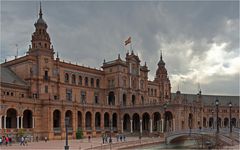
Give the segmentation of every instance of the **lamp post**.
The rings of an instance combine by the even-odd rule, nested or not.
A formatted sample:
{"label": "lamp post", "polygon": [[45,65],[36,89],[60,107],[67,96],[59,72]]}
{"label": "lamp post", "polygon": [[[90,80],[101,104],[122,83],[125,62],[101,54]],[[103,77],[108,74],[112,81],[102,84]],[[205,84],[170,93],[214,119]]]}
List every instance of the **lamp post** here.
{"label": "lamp post", "polygon": [[232,117],[231,114],[232,116],[231,112],[232,104],[230,101],[229,105],[230,113],[230,133],[232,133]]}
{"label": "lamp post", "polygon": [[213,120],[212,125],[212,129],[214,129],[214,115],[213,117],[214,110],[212,110],[212,118]]}
{"label": "lamp post", "polygon": [[167,103],[166,103],[163,105],[164,109],[164,133],[166,130],[166,121],[167,123],[166,119],[166,115]]}
{"label": "lamp post", "polygon": [[65,117],[65,122],[66,136],[66,143],[64,147],[65,150],[69,150],[68,141],[68,127],[70,118],[69,117]]}
{"label": "lamp post", "polygon": [[217,98],[215,102],[216,107],[217,119],[217,133],[219,133],[219,125],[218,112],[219,100]]}
{"label": "lamp post", "polygon": [[110,150],[112,149],[112,117],[113,119],[112,111],[112,107],[113,103],[111,100],[110,104],[111,116],[109,124],[110,122],[110,136],[109,140],[110,146]]}

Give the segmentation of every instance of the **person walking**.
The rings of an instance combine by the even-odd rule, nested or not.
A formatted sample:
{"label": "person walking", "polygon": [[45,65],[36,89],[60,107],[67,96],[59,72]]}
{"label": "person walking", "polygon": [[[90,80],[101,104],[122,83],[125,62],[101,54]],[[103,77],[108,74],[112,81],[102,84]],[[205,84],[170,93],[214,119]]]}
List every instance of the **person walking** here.
{"label": "person walking", "polygon": [[103,133],[102,135],[102,139],[103,145],[105,140],[104,138],[105,138]]}
{"label": "person walking", "polygon": [[89,134],[88,138],[88,142],[92,141],[91,140],[91,136]]}
{"label": "person walking", "polygon": [[8,144],[9,140],[8,135],[5,139],[6,147]]}
{"label": "person walking", "polygon": [[2,144],[2,137],[0,137],[0,147]]}
{"label": "person walking", "polygon": [[11,147],[12,143],[12,137],[9,137],[9,144]]}
{"label": "person walking", "polygon": [[47,138],[46,135],[44,139],[45,141],[46,142],[47,142]]}
{"label": "person walking", "polygon": [[20,143],[20,146],[24,145],[22,146],[26,146],[25,145],[24,137],[22,135]]}

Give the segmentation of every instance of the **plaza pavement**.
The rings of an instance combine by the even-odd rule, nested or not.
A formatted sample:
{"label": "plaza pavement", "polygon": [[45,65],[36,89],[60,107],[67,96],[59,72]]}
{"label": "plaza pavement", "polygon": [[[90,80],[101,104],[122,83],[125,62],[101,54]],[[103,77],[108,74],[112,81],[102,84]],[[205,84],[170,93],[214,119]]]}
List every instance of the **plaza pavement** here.
{"label": "plaza pavement", "polygon": [[[45,141],[33,142],[29,142],[27,146],[20,146],[20,144],[19,143],[15,143],[10,146],[2,145],[0,148],[0,149],[9,150],[43,150],[41,149],[50,150],[64,150],[65,140],[50,140],[52,141],[43,142]],[[72,150],[95,149],[110,149],[110,144],[102,144],[102,138],[100,137],[98,138],[92,138],[90,142],[89,142],[87,138],[79,140],[69,140],[69,149]],[[151,142],[155,142],[160,140],[159,138],[145,138],[145,137],[141,139],[141,143],[138,137],[126,137],[126,141],[124,142],[117,142],[116,138],[114,136],[113,141],[111,149],[116,149],[125,147],[130,146],[145,144]],[[163,140],[163,139],[161,140],[162,142]]]}

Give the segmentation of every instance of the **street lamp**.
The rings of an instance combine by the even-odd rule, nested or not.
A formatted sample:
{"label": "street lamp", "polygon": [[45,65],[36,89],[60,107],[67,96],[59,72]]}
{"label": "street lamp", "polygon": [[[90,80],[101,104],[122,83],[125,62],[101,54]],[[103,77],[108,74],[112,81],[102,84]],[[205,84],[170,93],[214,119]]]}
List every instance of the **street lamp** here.
{"label": "street lamp", "polygon": [[217,133],[219,133],[219,125],[218,112],[219,100],[217,98],[215,102],[216,107],[217,119]]}
{"label": "street lamp", "polygon": [[164,133],[166,130],[166,115],[167,103],[166,103],[163,105],[164,109]]}
{"label": "street lamp", "polygon": [[231,112],[232,104],[233,103],[229,102],[230,114],[230,133],[232,133],[232,117],[231,114],[232,116]]}
{"label": "street lamp", "polygon": [[110,150],[112,149],[112,121],[113,117],[112,112],[112,107],[113,103],[111,100],[110,105],[110,109],[111,113],[110,122],[109,121],[110,125],[110,136],[109,140],[110,146]]}
{"label": "street lamp", "polygon": [[212,120],[213,118],[212,122],[213,120],[212,125],[212,129],[214,129],[214,115],[213,117],[214,110],[212,108]]}
{"label": "street lamp", "polygon": [[66,136],[66,145],[64,146],[65,150],[69,150],[68,139],[68,130],[69,122],[70,118],[69,117],[65,117],[65,122]]}

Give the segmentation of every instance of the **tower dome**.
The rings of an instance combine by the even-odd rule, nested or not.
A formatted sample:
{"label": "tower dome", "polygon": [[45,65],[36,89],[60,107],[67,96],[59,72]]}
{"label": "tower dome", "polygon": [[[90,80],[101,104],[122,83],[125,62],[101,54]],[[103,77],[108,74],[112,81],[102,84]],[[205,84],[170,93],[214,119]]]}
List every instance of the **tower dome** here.
{"label": "tower dome", "polygon": [[34,25],[36,26],[34,27],[40,26],[44,26],[42,27],[47,28],[47,24],[46,23],[42,17],[43,14],[42,13],[41,2],[40,5],[39,17],[37,21]]}

